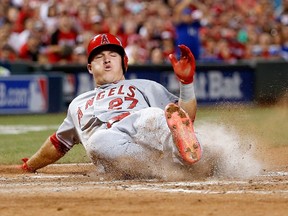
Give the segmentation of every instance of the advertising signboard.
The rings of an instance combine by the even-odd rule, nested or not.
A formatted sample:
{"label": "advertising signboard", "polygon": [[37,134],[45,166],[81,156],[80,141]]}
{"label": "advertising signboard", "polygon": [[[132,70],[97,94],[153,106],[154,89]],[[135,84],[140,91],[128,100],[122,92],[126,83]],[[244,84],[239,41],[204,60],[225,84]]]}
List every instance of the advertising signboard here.
{"label": "advertising signboard", "polygon": [[13,114],[30,113],[43,113],[47,112],[48,106],[48,80],[46,76],[40,75],[14,75],[16,76],[4,77],[0,77],[0,113],[2,114],[9,113]]}
{"label": "advertising signboard", "polygon": [[[195,75],[194,82],[195,93],[199,104],[212,104],[226,102],[252,102],[254,98],[255,80],[253,71],[247,67],[231,68],[228,67],[224,69],[212,69],[198,70]],[[140,78],[153,80],[162,84],[169,89],[168,90],[177,95],[179,94],[179,83],[174,74],[173,71],[161,71],[157,72],[151,71],[131,71],[126,75],[128,79],[135,78]]]}

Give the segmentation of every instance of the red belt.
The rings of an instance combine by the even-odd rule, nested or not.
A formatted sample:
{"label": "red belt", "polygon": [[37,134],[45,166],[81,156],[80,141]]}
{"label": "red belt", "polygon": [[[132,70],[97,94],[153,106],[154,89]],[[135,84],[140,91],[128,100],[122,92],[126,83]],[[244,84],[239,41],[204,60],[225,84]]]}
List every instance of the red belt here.
{"label": "red belt", "polygon": [[112,125],[116,122],[118,122],[127,116],[130,115],[130,112],[127,112],[123,113],[114,117],[107,122],[107,128],[111,128]]}

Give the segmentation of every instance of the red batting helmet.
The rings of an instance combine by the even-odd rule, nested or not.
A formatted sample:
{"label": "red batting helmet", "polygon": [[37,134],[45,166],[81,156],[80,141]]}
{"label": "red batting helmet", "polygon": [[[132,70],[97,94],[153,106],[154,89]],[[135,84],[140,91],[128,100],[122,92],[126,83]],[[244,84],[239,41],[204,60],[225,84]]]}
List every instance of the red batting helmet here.
{"label": "red batting helmet", "polygon": [[127,70],[128,66],[128,58],[123,47],[121,42],[120,39],[113,35],[109,33],[104,33],[106,34],[99,34],[93,37],[90,41],[88,45],[87,51],[88,53],[88,63],[90,64],[94,55],[95,55],[100,48],[104,48],[106,46],[110,46],[115,47],[118,52],[122,57],[122,65],[124,74]]}

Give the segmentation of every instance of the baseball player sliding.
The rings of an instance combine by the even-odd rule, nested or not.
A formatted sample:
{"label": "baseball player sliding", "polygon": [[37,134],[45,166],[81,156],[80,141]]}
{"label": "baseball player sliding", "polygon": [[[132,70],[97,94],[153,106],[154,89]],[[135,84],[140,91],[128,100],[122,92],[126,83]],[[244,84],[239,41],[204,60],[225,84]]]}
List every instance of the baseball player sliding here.
{"label": "baseball player sliding", "polygon": [[[128,66],[128,58],[120,40],[115,36],[107,33],[96,35],[90,42],[88,46],[88,60],[87,69],[93,76],[96,88],[76,97],[69,106],[67,116],[54,134],[49,137],[32,157],[23,159],[22,170],[29,172],[33,172],[55,162],[62,157],[76,144],[82,143],[88,156],[95,165],[101,165],[105,172],[118,172],[126,176],[138,176],[144,173],[153,174],[154,167],[160,166],[165,162],[177,163],[184,167],[188,167],[199,161],[202,155],[202,148],[195,135],[193,125],[196,113],[196,100],[194,92],[193,81],[195,70],[195,58],[189,49],[184,45],[179,45],[181,56],[178,61],[174,55],[169,56],[175,73],[180,83],[180,96],[178,97],[172,94],[160,84],[153,81],[140,79],[126,80],[124,76]],[[134,167],[141,167],[138,171]]]}

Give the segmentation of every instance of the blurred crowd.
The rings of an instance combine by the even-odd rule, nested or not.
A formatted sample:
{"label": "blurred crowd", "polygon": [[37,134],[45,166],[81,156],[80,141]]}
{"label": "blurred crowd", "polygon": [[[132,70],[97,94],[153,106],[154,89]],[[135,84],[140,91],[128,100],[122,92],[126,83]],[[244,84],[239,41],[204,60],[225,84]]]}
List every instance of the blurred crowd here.
{"label": "blurred crowd", "polygon": [[275,59],[281,59],[288,60],[288,0],[155,0],[151,1],[131,0],[0,0],[0,62],[7,61],[11,62],[19,60],[35,62],[42,64],[66,63],[87,64],[86,50],[87,44],[94,34],[109,32],[116,35],[122,40],[129,59],[129,64],[162,64],[168,62],[167,56],[171,53],[180,54],[177,45],[183,43],[190,47],[197,60],[205,62],[216,61],[234,62],[240,60]]}

